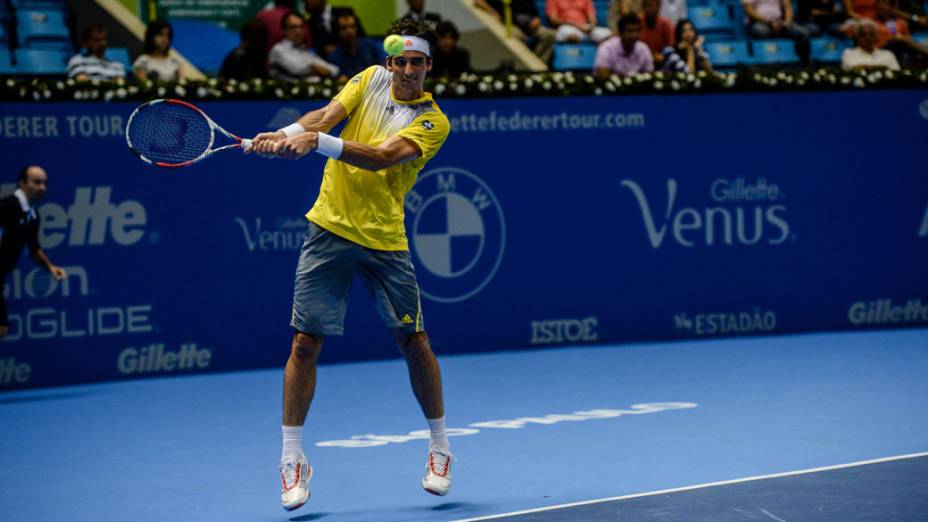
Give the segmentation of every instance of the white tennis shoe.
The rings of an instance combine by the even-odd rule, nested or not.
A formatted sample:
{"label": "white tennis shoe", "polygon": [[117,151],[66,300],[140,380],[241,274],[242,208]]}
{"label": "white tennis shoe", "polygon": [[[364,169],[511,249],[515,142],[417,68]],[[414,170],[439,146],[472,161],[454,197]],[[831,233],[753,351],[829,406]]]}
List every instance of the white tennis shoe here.
{"label": "white tennis shoe", "polygon": [[294,455],[287,455],[282,458],[279,464],[280,475],[282,484],[281,495],[281,503],[284,509],[290,511],[297,509],[304,505],[310,497],[309,484],[313,474],[313,470],[302,451],[298,457]]}
{"label": "white tennis shoe", "polygon": [[442,496],[446,495],[449,491],[451,486],[451,465],[452,455],[430,448],[425,476],[422,480],[422,486],[426,491],[435,495]]}

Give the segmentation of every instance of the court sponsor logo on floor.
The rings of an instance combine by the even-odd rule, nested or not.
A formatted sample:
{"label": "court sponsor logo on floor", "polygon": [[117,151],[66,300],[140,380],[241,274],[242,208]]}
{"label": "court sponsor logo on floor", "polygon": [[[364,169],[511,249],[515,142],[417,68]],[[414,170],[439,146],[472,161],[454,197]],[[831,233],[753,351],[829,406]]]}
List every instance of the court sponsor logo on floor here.
{"label": "court sponsor logo on floor", "polygon": [[[597,409],[576,411],[569,414],[550,414],[533,417],[521,417],[513,419],[484,421],[468,424],[466,428],[450,428],[446,430],[448,437],[477,435],[483,430],[511,430],[537,426],[548,426],[565,422],[578,422],[607,419],[694,408],[698,407],[698,403],[686,402],[660,402],[635,404],[626,409]],[[392,443],[396,444],[423,439],[427,440],[431,437],[429,430],[416,430],[404,435],[386,435],[370,434],[353,436],[349,439],[316,442],[317,447],[357,448],[383,446]]]}
{"label": "court sponsor logo on floor", "polygon": [[884,298],[870,301],[858,301],[853,303],[848,310],[848,319],[851,324],[857,326],[894,325],[928,323],[928,299],[915,298],[909,299],[903,304],[896,303],[890,298]]}
{"label": "court sponsor logo on floor", "polygon": [[434,301],[449,303],[464,301],[481,291],[494,277],[502,260],[506,243],[505,221],[501,205],[491,188],[477,175],[459,168],[446,167],[432,170],[420,176],[414,187],[406,196],[407,230],[411,232],[411,250],[417,261],[417,275],[422,295]]}
{"label": "court sponsor logo on floor", "polygon": [[780,245],[797,239],[786,218],[788,209],[784,202],[787,194],[778,185],[760,177],[755,180],[718,178],[710,183],[702,199],[707,203],[690,204],[693,193],[681,190],[680,185],[674,178],[666,180],[666,194],[664,198],[660,198],[652,192],[650,196],[639,182],[629,179],[621,180],[621,186],[629,191],[637,203],[641,213],[647,240],[654,250],[668,244],[689,248],[700,246],[731,246]]}
{"label": "court sponsor logo on floor", "polygon": [[777,320],[776,313],[772,310],[764,310],[760,308],[754,308],[753,310],[737,312],[721,312],[703,313],[691,315],[684,313],[676,314],[673,318],[674,329],[680,334],[701,336],[754,334],[759,333],[769,333],[776,330]]}

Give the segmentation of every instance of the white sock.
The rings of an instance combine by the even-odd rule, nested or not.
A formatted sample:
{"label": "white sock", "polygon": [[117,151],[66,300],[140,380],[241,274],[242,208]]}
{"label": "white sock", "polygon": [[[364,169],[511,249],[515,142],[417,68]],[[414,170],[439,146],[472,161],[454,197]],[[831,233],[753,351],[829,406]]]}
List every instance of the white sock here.
{"label": "white sock", "polygon": [[283,438],[283,442],[282,457],[288,455],[299,455],[302,453],[301,442],[302,426],[282,426]]}
{"label": "white sock", "polygon": [[445,416],[435,419],[427,419],[430,430],[430,448],[436,449],[446,454],[450,454],[450,446],[446,432],[445,423]]}

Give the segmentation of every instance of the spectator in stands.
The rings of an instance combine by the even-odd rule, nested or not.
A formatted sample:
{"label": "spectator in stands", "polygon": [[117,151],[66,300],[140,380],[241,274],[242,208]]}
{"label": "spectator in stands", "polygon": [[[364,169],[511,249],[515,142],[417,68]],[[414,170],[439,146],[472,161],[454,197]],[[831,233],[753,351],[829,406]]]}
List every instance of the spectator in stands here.
{"label": "spectator in stands", "polygon": [[105,56],[107,45],[107,29],[101,24],[93,24],[83,28],[81,32],[82,50],[70,59],[67,65],[67,74],[69,78],[73,78],[79,81],[96,80],[113,80],[126,77],[126,70],[124,65],[117,61],[110,59]]}
{"label": "spectator in stands", "polygon": [[899,70],[901,66],[892,52],[876,47],[878,25],[872,20],[863,18],[858,20],[851,20],[846,27],[853,35],[856,47],[844,50],[842,56],[842,67],[849,68],[882,69]]}
{"label": "spectator in stands", "polygon": [[888,0],[844,0],[846,10],[849,16],[855,20],[870,19],[877,23],[877,32],[875,46],[879,48],[884,48],[892,52],[903,66],[917,65],[921,61],[925,61],[928,56],[928,49],[913,40],[910,33],[907,19],[921,25],[926,23],[925,18],[899,10],[895,5]]}
{"label": "spectator in stands", "polygon": [[171,25],[165,21],[155,20],[148,23],[143,44],[143,54],[139,56],[133,64],[133,72],[136,78],[140,80],[165,81],[175,81],[183,78],[184,74],[181,62],[179,58],[170,54],[173,32]]}
{"label": "spectator in stands", "polygon": [[790,0],[742,0],[751,37],[756,39],[775,38],[791,38],[794,42],[797,53],[803,65],[808,66],[810,59],[810,51],[809,32],[806,28],[794,23],[792,5]]}
{"label": "spectator in stands", "polygon": [[806,28],[811,36],[818,36],[825,32],[837,36],[842,36],[841,29],[846,17],[841,8],[843,4],[836,0],[798,0],[796,20]]}
{"label": "spectator in stands", "polygon": [[642,0],[643,10],[640,16],[642,23],[639,37],[641,41],[647,44],[653,54],[655,63],[659,66],[663,64],[664,57],[663,52],[666,47],[673,47],[675,42],[674,37],[674,27],[670,20],[660,15],[661,0]]}
{"label": "spectator in stands", "polygon": [[[354,12],[352,8],[343,8],[330,6],[326,0],[303,0],[303,4],[307,14],[306,22],[313,40],[309,46],[313,48],[320,57],[327,58],[328,54],[338,45],[338,35],[337,16],[343,12]],[[363,24],[358,17],[358,35],[362,38],[366,37]]]}
{"label": "spectator in stands", "polygon": [[597,17],[593,0],[547,0],[545,11],[551,24],[557,29],[556,36],[557,41],[565,41],[578,42],[588,40],[592,40],[597,43],[603,42],[612,35],[612,31],[605,27],[597,27]]}
{"label": "spectator in stands", "polygon": [[219,75],[223,78],[233,78],[237,80],[249,80],[253,78],[267,78],[267,27],[263,22],[253,19],[245,23],[239,33],[242,42],[226,56],[219,71]]}
{"label": "spectator in stands", "polygon": [[647,45],[639,39],[641,27],[641,20],[637,15],[629,14],[620,18],[618,23],[619,35],[608,39],[598,46],[595,61],[595,68],[596,76],[601,79],[608,78],[611,74],[628,75],[654,71],[653,55]]}
{"label": "spectator in stands", "polygon": [[425,11],[425,0],[406,0],[409,9],[403,18],[411,18],[416,20],[420,20],[428,24],[433,31],[442,20],[441,16],[439,14]]}
{"label": "spectator in stands", "polygon": [[[622,15],[629,14],[638,14],[643,11],[642,0],[611,0],[608,9],[607,17],[609,29],[617,32],[617,24],[618,20]],[[676,26],[679,21],[687,18],[687,4],[686,0],[662,0],[659,13],[663,17],[667,18],[671,22],[672,26]]]}
{"label": "spectator in stands", "polygon": [[[512,22],[521,32],[520,37],[543,62],[549,63],[553,54],[553,50],[556,39],[556,32],[551,28],[544,26],[537,10],[534,0],[512,0],[510,6],[512,17]],[[504,8],[502,0],[475,0],[475,5],[494,16],[499,22],[503,23]]]}
{"label": "spectator in stands", "polygon": [[[284,38],[283,32],[281,28],[281,19],[287,14],[296,12],[296,0],[274,0],[273,7],[258,12],[255,19],[263,23],[267,31],[268,36],[267,41],[267,50],[269,50]],[[304,31],[304,43],[311,48],[312,42],[310,32],[307,27]]]}
{"label": "spectator in stands", "polygon": [[243,25],[240,31],[241,44],[226,56],[221,66],[220,77],[241,80],[247,80],[255,78],[268,78],[268,65],[267,32],[266,25],[257,19],[253,19]]}
{"label": "spectator in stands", "polygon": [[337,22],[339,29],[339,44],[329,55],[328,61],[339,68],[339,74],[344,77],[352,77],[372,65],[385,63],[386,55],[381,44],[366,38],[359,38],[358,33],[359,22],[357,15],[353,12],[342,12],[337,15]]}
{"label": "spectator in stands", "polygon": [[708,56],[703,48],[704,38],[698,35],[696,28],[691,21],[684,19],[677,24],[675,31],[675,46],[667,46],[663,52],[663,71],[691,73],[701,71],[712,72],[712,67]]}
{"label": "spectator in stands", "polygon": [[304,26],[303,18],[295,13],[289,13],[282,18],[281,22],[284,38],[272,48],[269,57],[271,77],[276,79],[293,80],[327,78],[333,78],[337,76],[339,71],[337,67],[321,58],[313,51],[307,48],[303,40]]}
{"label": "spectator in stands", "polygon": [[433,52],[432,60],[433,64],[430,74],[434,77],[440,77],[445,76],[457,79],[462,73],[471,72],[469,52],[457,46],[460,36],[459,31],[451,21],[443,21],[437,25],[435,30],[438,37],[438,42]]}

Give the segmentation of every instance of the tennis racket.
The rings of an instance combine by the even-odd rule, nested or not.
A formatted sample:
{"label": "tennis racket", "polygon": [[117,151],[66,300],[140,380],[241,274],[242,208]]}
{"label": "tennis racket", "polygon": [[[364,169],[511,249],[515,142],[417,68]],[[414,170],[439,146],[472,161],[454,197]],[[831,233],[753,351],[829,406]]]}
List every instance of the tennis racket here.
{"label": "tennis racket", "polygon": [[[144,162],[158,167],[175,168],[187,166],[198,162],[219,151],[230,149],[238,149],[247,150],[251,148],[251,140],[241,138],[225,130],[208,117],[201,109],[185,101],[173,99],[158,99],[147,102],[136,108],[130,117],[126,129],[126,139],[128,147]],[[216,130],[235,142],[215,148]]]}

